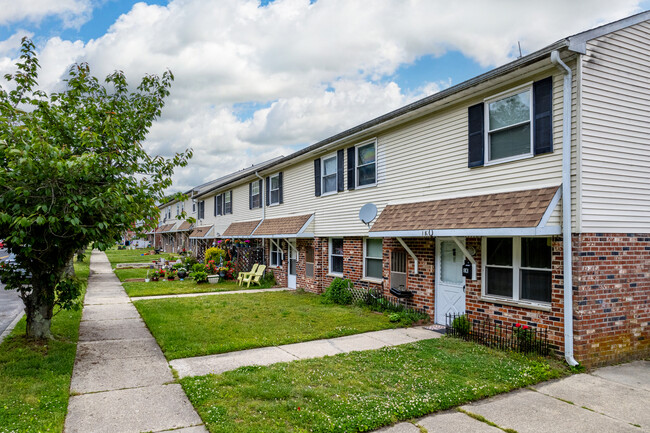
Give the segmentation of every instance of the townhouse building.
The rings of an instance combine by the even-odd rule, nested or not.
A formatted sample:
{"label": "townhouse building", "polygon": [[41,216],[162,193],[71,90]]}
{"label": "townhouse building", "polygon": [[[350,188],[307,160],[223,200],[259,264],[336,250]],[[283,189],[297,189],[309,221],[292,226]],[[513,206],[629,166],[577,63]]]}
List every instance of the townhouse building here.
{"label": "townhouse building", "polygon": [[[321,293],[335,277],[350,278],[355,286],[387,291],[394,287],[410,295],[409,305],[427,310],[435,322],[443,324],[447,313],[466,312],[472,321],[491,320],[508,327],[518,322],[547,330],[552,343],[569,361],[593,365],[650,354],[650,67],[650,11],[563,39],[496,69],[340,133],[293,153],[233,174],[192,192],[198,216],[189,238],[202,248],[224,238],[256,239],[264,245],[266,262],[280,284]],[[173,202],[161,208],[162,212],[179,205]]]}

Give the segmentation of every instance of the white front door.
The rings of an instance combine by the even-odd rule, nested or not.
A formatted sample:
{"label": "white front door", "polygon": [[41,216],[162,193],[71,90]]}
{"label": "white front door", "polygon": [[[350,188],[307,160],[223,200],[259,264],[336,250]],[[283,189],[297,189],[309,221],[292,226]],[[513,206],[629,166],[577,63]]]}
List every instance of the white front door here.
{"label": "white front door", "polygon": [[[435,323],[443,325],[446,323],[446,314],[463,313],[465,310],[465,279],[462,275],[462,266],[464,262],[464,257],[463,253],[453,239],[445,238],[436,238],[436,251],[435,318]],[[461,242],[465,242],[464,238],[460,238]]]}
{"label": "white front door", "polygon": [[298,257],[295,240],[289,242],[289,247],[288,245],[289,252],[288,269],[288,273],[287,284],[289,288],[296,289],[296,276]]}

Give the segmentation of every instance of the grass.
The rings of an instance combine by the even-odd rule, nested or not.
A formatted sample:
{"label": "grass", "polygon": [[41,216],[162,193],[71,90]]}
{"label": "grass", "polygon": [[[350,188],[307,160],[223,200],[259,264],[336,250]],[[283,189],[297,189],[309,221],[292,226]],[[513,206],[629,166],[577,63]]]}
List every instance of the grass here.
{"label": "grass", "polygon": [[154,260],[159,260],[162,258],[168,259],[170,256],[179,257],[169,253],[166,253],[142,256],[142,254],[153,250],[149,249],[119,250],[115,247],[110,249],[105,252],[113,268],[119,263],[150,263]]}
{"label": "grass", "polygon": [[135,305],[169,360],[173,359],[220,353],[349,335],[400,326],[389,322],[388,316],[357,307],[323,304],[317,295],[292,292],[273,292],[269,293],[243,294],[134,301]]}
{"label": "grass", "polygon": [[[18,323],[12,332],[0,346],[0,433],[11,432],[62,432],[67,410],[70,383],[76,352],[76,346],[81,315],[81,310],[77,311],[62,311],[54,316],[51,327],[54,339],[44,342],[29,340],[24,336],[26,324],[24,316]],[[79,278],[88,280],[90,252],[83,263],[75,263],[75,270]]]}
{"label": "grass", "polygon": [[454,407],[465,403],[564,375],[566,371],[560,364],[541,358],[529,358],[518,354],[493,350],[486,347],[451,338],[442,338],[387,348],[273,365],[268,367],[244,367],[223,374],[184,378],[180,382],[211,433],[320,432],[352,432],[372,430],[386,425]]}
{"label": "grass", "polygon": [[236,281],[227,281],[214,284],[198,284],[190,279],[186,279],[182,282],[177,279],[173,281],[162,280],[157,282],[150,281],[149,283],[141,282],[126,282],[122,284],[129,296],[134,297],[160,295],[185,294],[188,293],[201,293],[218,292],[240,290],[266,288],[270,286],[252,286],[248,288],[245,286],[238,286]]}

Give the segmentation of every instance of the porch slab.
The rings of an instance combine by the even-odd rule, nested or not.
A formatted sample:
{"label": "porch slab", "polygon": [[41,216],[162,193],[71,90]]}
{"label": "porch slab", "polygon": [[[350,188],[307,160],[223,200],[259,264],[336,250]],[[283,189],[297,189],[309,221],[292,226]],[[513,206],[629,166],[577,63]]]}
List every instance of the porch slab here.
{"label": "porch slab", "polygon": [[480,421],[465,414],[460,412],[455,411],[432,415],[421,419],[415,423],[423,427],[430,433],[441,432],[461,432],[484,433],[502,433],[502,430]]}
{"label": "porch slab", "polygon": [[243,366],[256,365],[269,365],[280,362],[288,362],[298,359],[296,357],[278,347],[268,347],[208,356],[171,360],[169,364],[175,369],[181,378],[188,376],[197,376],[209,374],[216,374],[236,369]]}
{"label": "porch slab", "polygon": [[463,406],[462,409],[468,412],[480,415],[504,429],[512,429],[520,433],[555,433],[560,431],[600,433],[625,433],[640,432],[639,428],[622,421],[616,420],[531,390],[519,390],[505,395]]}
{"label": "porch slab", "polygon": [[161,360],[165,358],[154,338],[150,337],[139,339],[104,341],[80,342],[77,348],[77,358],[79,358],[93,362],[97,362],[110,359],[122,359],[159,356]]}
{"label": "porch slab", "polygon": [[650,391],[650,361],[637,361],[626,364],[600,368],[592,373],[592,375],[614,382],[624,385],[627,385],[639,389]]}
{"label": "porch slab", "polygon": [[[642,429],[650,430],[650,391],[635,388],[588,374],[579,374],[561,380],[534,386],[536,390],[544,394],[573,403],[577,406],[587,408],[625,422],[640,425]],[[646,371],[644,380],[648,379],[650,371]],[[613,400],[617,404],[612,404]]]}
{"label": "porch slab", "polygon": [[112,433],[116,432],[127,433],[139,433],[145,431],[161,431],[201,425],[202,421],[191,405],[179,384],[171,384],[141,388],[129,389],[73,396],[69,400],[68,414],[65,424],[65,432],[70,433]]}
{"label": "porch slab", "polygon": [[129,340],[136,339],[153,338],[141,319],[130,319],[123,321],[110,320],[104,321],[86,321],[84,326],[80,327],[79,338],[79,342],[111,340]]}
{"label": "porch slab", "polygon": [[140,316],[136,308],[132,304],[129,303],[125,304],[101,305],[88,305],[83,308],[82,321],[118,320],[129,319],[139,319]]}
{"label": "porch slab", "polygon": [[100,361],[78,357],[75,362],[74,371],[71,381],[70,389],[72,393],[88,393],[165,384],[174,380],[172,373],[164,359],[159,356],[121,359],[107,359]]}

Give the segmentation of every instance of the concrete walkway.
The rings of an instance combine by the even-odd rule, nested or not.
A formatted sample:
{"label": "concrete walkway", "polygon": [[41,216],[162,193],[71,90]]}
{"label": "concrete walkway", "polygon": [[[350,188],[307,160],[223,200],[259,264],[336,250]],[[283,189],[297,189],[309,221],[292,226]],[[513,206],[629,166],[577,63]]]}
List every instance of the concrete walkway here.
{"label": "concrete walkway", "polygon": [[79,341],[70,389],[71,394],[65,425],[65,433],[118,432],[123,433],[148,431],[157,432],[172,430],[181,433],[207,432],[200,419],[179,384],[172,383],[174,379],[165,357],[120,284],[103,252],[93,251],[90,266],[91,271],[80,328]]}
{"label": "concrete walkway", "polygon": [[320,357],[355,351],[369,350],[409,343],[425,339],[440,338],[442,334],[419,327],[383,330],[329,339],[324,339],[292,344],[239,351],[221,354],[172,360],[170,364],[177,372],[180,378],[210,374],[217,374],[244,366],[263,365]]}
{"label": "concrete walkway", "polygon": [[376,431],[382,433],[465,432],[488,433],[502,433],[506,428],[521,433],[588,432],[592,433],[641,432],[650,432],[650,361],[638,361],[632,363],[598,369],[589,374],[574,375],[560,380],[543,383],[524,389],[463,406],[458,409],[429,416],[410,422],[404,422]]}
{"label": "concrete walkway", "polygon": [[260,289],[238,290],[215,292],[205,292],[169,295],[156,295],[135,297],[131,297],[131,301],[145,300],[158,299],[177,298],[190,297],[209,296],[218,295],[241,294],[257,293],[270,292],[291,291],[296,289],[284,288],[269,288],[265,289]]}

